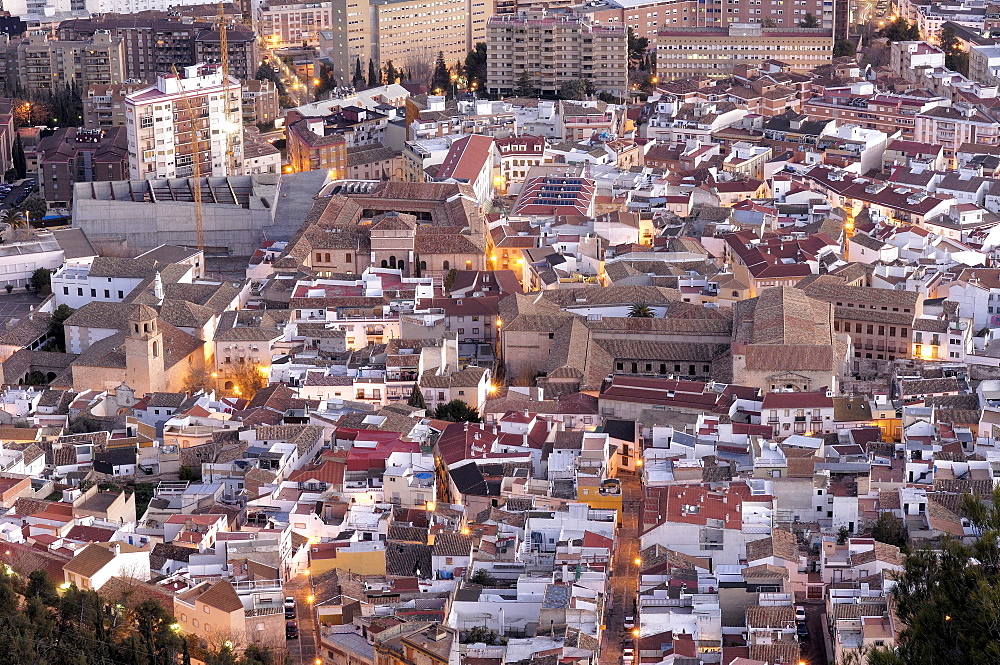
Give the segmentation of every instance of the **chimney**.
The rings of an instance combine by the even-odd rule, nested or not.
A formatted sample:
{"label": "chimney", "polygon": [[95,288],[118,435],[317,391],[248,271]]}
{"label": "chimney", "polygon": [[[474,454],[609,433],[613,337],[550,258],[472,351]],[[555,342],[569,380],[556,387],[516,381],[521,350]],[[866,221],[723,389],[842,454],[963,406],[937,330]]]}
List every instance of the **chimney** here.
{"label": "chimney", "polygon": [[155,274],[153,284],[153,295],[157,300],[157,304],[162,305],[164,298],[164,291],[160,273],[158,270]]}

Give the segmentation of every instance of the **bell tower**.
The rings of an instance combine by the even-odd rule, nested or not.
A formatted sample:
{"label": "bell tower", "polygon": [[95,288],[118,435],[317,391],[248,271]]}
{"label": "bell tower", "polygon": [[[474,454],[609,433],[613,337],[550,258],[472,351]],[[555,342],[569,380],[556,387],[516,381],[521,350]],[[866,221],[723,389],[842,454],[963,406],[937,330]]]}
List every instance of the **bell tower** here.
{"label": "bell tower", "polygon": [[125,346],[126,362],[125,383],[133,389],[136,395],[143,395],[153,392],[164,392],[166,385],[163,338],[158,326],[158,315],[155,309],[147,305],[138,304],[132,310],[128,318],[128,329],[126,333]]}

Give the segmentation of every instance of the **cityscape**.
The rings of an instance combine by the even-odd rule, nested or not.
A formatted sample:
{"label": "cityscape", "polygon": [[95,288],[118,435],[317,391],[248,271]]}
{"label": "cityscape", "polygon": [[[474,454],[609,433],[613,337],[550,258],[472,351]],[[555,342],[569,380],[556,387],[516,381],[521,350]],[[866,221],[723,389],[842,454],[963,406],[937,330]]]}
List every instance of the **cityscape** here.
{"label": "cityscape", "polygon": [[997,665],[1000,657],[1000,4],[973,0],[0,0],[0,644],[16,665]]}

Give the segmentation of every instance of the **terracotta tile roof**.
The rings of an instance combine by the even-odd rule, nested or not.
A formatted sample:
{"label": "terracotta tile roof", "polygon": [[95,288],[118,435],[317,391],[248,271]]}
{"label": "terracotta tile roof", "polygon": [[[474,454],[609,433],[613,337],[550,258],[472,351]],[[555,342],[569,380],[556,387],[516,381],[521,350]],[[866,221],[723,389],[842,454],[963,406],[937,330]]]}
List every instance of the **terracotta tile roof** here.
{"label": "terracotta tile roof", "polygon": [[745,609],[746,619],[746,627],[751,628],[787,628],[794,625],[795,621],[794,611],[791,606],[750,606]]}
{"label": "terracotta tile roof", "polygon": [[73,559],[64,565],[64,570],[88,579],[105,567],[109,563],[116,557],[109,549],[95,544],[91,544],[82,549]]}
{"label": "terracotta tile roof", "polygon": [[751,562],[770,557],[776,557],[791,562],[799,562],[799,551],[797,539],[794,533],[780,529],[773,529],[771,537],[753,541],[747,543],[747,561]]}
{"label": "terracotta tile roof", "polygon": [[217,582],[196,599],[203,604],[227,613],[242,612],[244,607],[230,581],[222,580]]}

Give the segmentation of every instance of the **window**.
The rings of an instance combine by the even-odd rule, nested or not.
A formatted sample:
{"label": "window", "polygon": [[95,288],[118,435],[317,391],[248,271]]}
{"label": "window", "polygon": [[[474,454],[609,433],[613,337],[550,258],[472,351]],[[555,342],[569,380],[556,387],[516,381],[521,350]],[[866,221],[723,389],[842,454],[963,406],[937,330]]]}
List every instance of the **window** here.
{"label": "window", "polygon": [[83,296],[83,290],[82,288],[78,288],[77,290],[78,292],[78,296]]}
{"label": "window", "polygon": [[106,289],[104,291],[104,297],[106,298],[110,298],[110,290]]}
{"label": "window", "polygon": [[119,299],[123,299],[124,298],[124,294],[122,290],[118,290],[117,292],[117,296]]}
{"label": "window", "polygon": [[67,287],[63,287],[63,291],[64,295],[69,295],[69,288]]}

